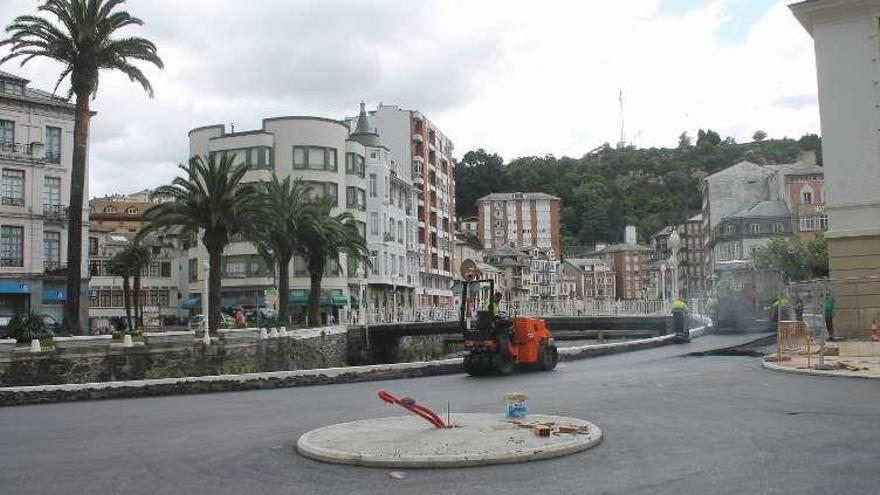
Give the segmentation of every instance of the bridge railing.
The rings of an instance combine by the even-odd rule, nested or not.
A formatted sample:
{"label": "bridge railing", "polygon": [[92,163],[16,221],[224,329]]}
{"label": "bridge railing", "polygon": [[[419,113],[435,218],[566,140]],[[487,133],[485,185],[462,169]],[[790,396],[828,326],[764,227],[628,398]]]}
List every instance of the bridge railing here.
{"label": "bridge railing", "polygon": [[[615,301],[593,300],[521,300],[519,301],[501,301],[500,310],[510,315],[547,316],[610,316],[669,315],[671,310],[670,301],[652,300],[627,300]],[[370,325],[392,323],[430,322],[441,321],[454,321],[458,319],[458,306],[453,308],[447,307],[399,308],[396,312],[371,309],[366,312],[366,323]],[[352,311],[350,324],[361,324],[364,317],[360,311]],[[695,301],[691,313],[701,313],[698,307],[699,303]]]}
{"label": "bridge railing", "polygon": [[501,309],[511,315],[550,316],[578,316],[653,315],[668,314],[670,310],[670,305],[668,301],[652,300],[622,300],[618,301],[598,300],[527,300],[521,301],[502,302]]}

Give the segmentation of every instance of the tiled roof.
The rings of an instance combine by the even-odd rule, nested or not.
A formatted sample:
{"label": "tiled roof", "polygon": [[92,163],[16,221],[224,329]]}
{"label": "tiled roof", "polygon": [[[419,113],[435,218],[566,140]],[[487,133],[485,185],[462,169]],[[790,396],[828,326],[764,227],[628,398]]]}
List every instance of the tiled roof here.
{"label": "tiled roof", "polygon": [[492,201],[505,200],[510,201],[518,199],[525,200],[539,199],[554,200],[559,200],[560,198],[544,193],[537,192],[529,192],[525,193],[515,192],[510,193],[492,193],[478,199],[478,201]]}

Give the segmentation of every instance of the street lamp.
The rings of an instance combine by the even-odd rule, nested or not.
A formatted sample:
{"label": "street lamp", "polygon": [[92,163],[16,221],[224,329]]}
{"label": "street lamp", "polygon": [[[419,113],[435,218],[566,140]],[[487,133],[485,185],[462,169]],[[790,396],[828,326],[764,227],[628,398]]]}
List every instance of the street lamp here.
{"label": "street lamp", "polygon": [[666,264],[661,262],[660,269],[660,285],[661,299],[665,304],[666,298],[666,291],[665,280]]}
{"label": "street lamp", "polygon": [[678,266],[678,256],[681,246],[681,239],[675,228],[673,229],[668,240],[668,246],[671,250],[672,286],[672,295],[673,299],[678,299],[678,276],[677,272]]}
{"label": "street lamp", "polygon": [[208,296],[209,298],[209,282],[210,264],[208,260],[206,260],[203,265],[205,270],[203,299],[204,303],[203,305],[205,310],[204,325],[204,343],[210,346],[211,342],[209,331],[209,326],[210,310]]}

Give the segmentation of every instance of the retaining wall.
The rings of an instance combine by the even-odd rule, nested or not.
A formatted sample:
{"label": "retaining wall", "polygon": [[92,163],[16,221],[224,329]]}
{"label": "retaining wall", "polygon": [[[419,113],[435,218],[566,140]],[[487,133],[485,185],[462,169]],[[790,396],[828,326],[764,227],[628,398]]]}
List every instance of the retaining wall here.
{"label": "retaining wall", "polygon": [[0,355],[0,386],[63,384],[139,380],[144,379],[277,371],[332,367],[346,364],[347,336],[345,328],[333,327],[324,329],[293,332],[288,336],[261,339],[258,329],[246,329],[224,332],[208,346],[197,340],[192,332],[177,332],[146,334],[145,343],[137,342],[131,347],[124,347],[121,342],[114,343],[108,338],[57,338],[54,346],[45,348],[40,353],[31,352],[29,346],[7,347]]}

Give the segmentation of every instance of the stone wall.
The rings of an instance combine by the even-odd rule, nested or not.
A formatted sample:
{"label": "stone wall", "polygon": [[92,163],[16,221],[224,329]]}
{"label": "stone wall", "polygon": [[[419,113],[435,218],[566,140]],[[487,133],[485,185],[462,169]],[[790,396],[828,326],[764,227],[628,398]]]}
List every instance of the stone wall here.
{"label": "stone wall", "polygon": [[294,370],[342,366],[346,365],[347,335],[344,330],[327,329],[270,338],[261,338],[257,330],[230,333],[208,345],[194,339],[191,334],[148,337],[146,343],[136,342],[133,347],[124,347],[121,343],[113,344],[108,341],[81,342],[77,346],[63,341],[38,353],[30,352],[29,347],[18,347],[0,357],[0,386],[35,385],[117,381]]}

